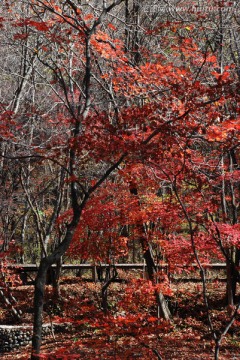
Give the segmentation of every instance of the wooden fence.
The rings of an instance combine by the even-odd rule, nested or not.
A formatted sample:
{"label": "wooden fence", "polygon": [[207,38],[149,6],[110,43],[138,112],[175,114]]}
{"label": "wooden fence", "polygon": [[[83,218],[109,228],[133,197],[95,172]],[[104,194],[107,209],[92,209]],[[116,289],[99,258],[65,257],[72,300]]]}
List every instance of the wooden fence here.
{"label": "wooden fence", "polygon": [[[101,272],[113,265],[105,264],[94,264],[86,263],[84,264],[63,264],[61,268],[63,272],[64,271],[68,271],[77,270],[79,274],[83,270],[87,270],[91,271],[91,276],[90,281],[95,281],[100,280]],[[9,264],[8,267],[13,270],[17,272],[22,280],[23,284],[27,283],[29,277],[33,282],[33,280],[30,274],[38,271],[38,265],[34,264]],[[114,265],[114,267],[125,271],[132,270],[140,270],[145,278],[147,271],[145,263],[119,263]],[[202,265],[205,270],[215,270],[217,271],[226,269],[226,263],[203,263]],[[197,270],[198,268],[197,264],[190,264],[186,265],[176,266],[184,269],[190,269]],[[163,264],[156,266],[159,271],[161,270],[167,273],[169,272],[168,268],[168,264],[163,263]],[[51,269],[54,270],[56,267],[56,265],[52,265]]]}

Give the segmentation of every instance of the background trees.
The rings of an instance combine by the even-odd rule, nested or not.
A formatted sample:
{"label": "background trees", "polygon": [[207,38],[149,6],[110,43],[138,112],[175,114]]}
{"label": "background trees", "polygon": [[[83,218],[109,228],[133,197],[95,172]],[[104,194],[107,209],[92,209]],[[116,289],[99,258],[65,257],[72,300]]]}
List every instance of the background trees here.
{"label": "background trees", "polygon": [[[4,85],[1,95],[1,184],[3,191],[1,216],[4,250],[13,239],[23,247],[18,260],[41,261],[35,289],[35,331],[33,345],[33,359],[40,350],[43,298],[47,271],[53,263],[60,263],[63,255],[89,261],[103,260],[112,263],[120,258],[137,260],[142,254],[146,261],[150,280],[157,281],[157,262],[164,258],[172,269],[180,263],[196,262],[202,275],[205,303],[207,307],[206,287],[202,262],[225,259],[228,265],[228,303],[234,305],[239,261],[238,221],[239,185],[238,163],[239,129],[239,82],[237,36],[238,20],[230,9],[225,17],[226,6],[213,0],[214,11],[210,15],[206,10],[190,11],[183,16],[180,5],[176,9],[171,2],[161,2],[149,12],[151,1],[144,8],[138,1],[89,2],[82,5],[69,0],[63,4],[57,1],[26,1],[19,5],[4,1],[2,7],[4,16],[1,20],[2,62],[1,75]],[[164,299],[160,296],[159,304],[164,314]],[[233,31],[227,27],[234,22]]]}

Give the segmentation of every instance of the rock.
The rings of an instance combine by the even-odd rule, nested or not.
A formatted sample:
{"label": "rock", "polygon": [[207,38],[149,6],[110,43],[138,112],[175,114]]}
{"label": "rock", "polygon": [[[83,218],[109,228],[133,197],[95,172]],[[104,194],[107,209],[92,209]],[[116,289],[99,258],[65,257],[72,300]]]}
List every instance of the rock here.
{"label": "rock", "polygon": [[[0,353],[8,352],[21,346],[27,345],[31,342],[32,334],[32,326],[20,325],[0,325]],[[43,324],[43,336],[46,336],[52,333],[52,329],[57,332],[62,332],[60,331],[66,330],[67,327],[71,326],[71,324]]]}

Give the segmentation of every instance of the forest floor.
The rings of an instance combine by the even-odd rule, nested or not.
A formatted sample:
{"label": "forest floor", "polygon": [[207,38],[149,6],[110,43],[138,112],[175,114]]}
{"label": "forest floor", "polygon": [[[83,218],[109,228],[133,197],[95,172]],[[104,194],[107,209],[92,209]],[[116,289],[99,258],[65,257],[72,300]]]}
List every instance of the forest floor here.
{"label": "forest floor", "polygon": [[[48,285],[44,316],[44,322],[65,323],[66,327],[64,331],[50,335],[43,340],[42,349],[43,359],[55,359],[120,360],[145,359],[180,360],[207,360],[214,359],[214,342],[208,324],[202,296],[200,283],[186,282],[175,282],[172,286],[172,294],[169,298],[170,307],[174,315],[171,324],[156,318],[156,309],[153,296],[148,290],[147,283],[139,279],[130,284],[111,284],[108,297],[109,311],[105,315],[101,308],[101,283],[84,282],[75,277],[66,277],[61,280],[61,296],[57,302],[53,299],[51,289]],[[225,283],[215,281],[208,284],[209,305],[212,321],[215,329],[221,331],[231,316],[230,309],[225,306]],[[220,350],[219,360],[240,360],[240,314],[223,340]],[[33,286],[19,286],[13,289],[13,294],[18,300],[18,308],[22,310],[23,314],[22,324],[31,324],[33,313]],[[31,347],[29,345],[14,351],[2,354],[1,360],[29,359]],[[5,325],[16,324],[8,311],[0,306],[0,323]]]}

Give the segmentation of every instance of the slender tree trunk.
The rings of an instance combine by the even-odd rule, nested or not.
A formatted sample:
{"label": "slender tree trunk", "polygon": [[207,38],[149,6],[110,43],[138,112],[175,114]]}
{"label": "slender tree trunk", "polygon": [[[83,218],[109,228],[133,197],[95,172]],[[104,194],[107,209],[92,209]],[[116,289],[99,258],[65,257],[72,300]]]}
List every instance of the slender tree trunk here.
{"label": "slender tree trunk", "polygon": [[[143,219],[140,218],[137,224],[136,224],[138,232],[140,236],[140,242],[142,247],[143,255],[144,258],[146,262],[147,271],[149,280],[153,283],[156,283],[157,268],[155,264],[151,247],[145,235],[145,231],[143,223]],[[158,308],[158,314],[166,320],[170,320],[171,318],[171,314],[166,301],[163,294],[159,292],[156,291],[155,295]],[[138,196],[138,192],[137,185],[136,185],[134,181],[130,182],[130,193],[137,197],[138,199],[139,209],[139,213],[141,209],[140,200]]]}
{"label": "slender tree trunk", "polygon": [[[148,245],[148,249],[144,252],[144,258],[146,262],[148,275],[150,281],[151,280],[154,284],[156,281],[156,267],[150,245]],[[164,296],[161,292],[156,291],[155,293],[157,305],[158,307],[158,315],[166,320],[170,320],[171,318],[171,314]]]}
{"label": "slender tree trunk", "polygon": [[[226,290],[227,298],[227,303],[229,306],[233,306],[234,304],[234,269],[235,271],[233,263],[227,260],[226,264],[227,278],[227,286]],[[229,251],[229,258],[231,258],[231,251]]]}
{"label": "slender tree trunk", "polygon": [[57,263],[61,258],[64,254],[68,248],[70,244],[81,215],[81,211],[84,206],[86,200],[82,203],[79,211],[75,211],[74,217],[72,221],[68,226],[66,234],[64,239],[58,247],[52,254],[42,258],[40,264],[38,272],[36,279],[35,287],[34,300],[34,323],[33,330],[32,349],[32,353],[31,360],[37,360],[41,357],[39,357],[42,339],[42,320],[43,310],[47,273],[52,264]]}
{"label": "slender tree trunk", "polygon": [[[240,249],[233,247],[232,250],[231,255],[232,263],[230,269],[229,269],[231,273],[230,274],[232,298],[233,298],[233,303],[235,303],[236,299],[236,294],[237,282],[239,282],[239,273],[237,269],[235,268],[239,267],[240,263]],[[232,181],[230,179],[230,186],[231,206],[231,210],[232,224],[234,225],[238,223],[238,207],[236,198],[235,193],[236,190]],[[237,159],[235,153],[236,152],[232,149],[229,153],[229,161],[230,165],[229,168],[230,172],[232,172],[237,169],[238,169],[238,164]],[[240,185],[240,182],[237,184]]]}
{"label": "slender tree trunk", "polygon": [[108,289],[111,283],[117,278],[118,274],[116,268],[114,267],[111,275],[111,267],[107,268],[106,267],[106,272],[105,281],[102,287],[102,307],[105,314],[107,313],[108,307]]}
{"label": "slender tree trunk", "polygon": [[44,300],[47,272],[50,265],[47,260],[47,258],[43,258],[41,261],[36,280],[35,285],[34,308],[34,326],[33,330],[32,349],[32,354],[31,359],[33,360],[37,360],[41,357],[39,357],[42,340],[42,319]]}
{"label": "slender tree trunk", "polygon": [[53,283],[53,291],[55,299],[60,297],[60,290],[59,281],[61,273],[62,267],[62,257],[58,260],[54,274]]}
{"label": "slender tree trunk", "polygon": [[215,343],[214,359],[214,360],[218,360],[219,359],[220,345],[219,340],[216,340]]}

